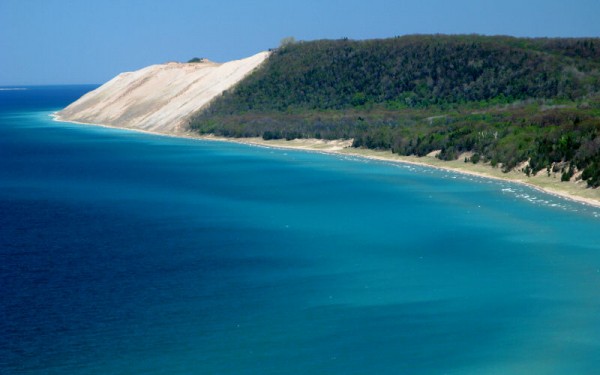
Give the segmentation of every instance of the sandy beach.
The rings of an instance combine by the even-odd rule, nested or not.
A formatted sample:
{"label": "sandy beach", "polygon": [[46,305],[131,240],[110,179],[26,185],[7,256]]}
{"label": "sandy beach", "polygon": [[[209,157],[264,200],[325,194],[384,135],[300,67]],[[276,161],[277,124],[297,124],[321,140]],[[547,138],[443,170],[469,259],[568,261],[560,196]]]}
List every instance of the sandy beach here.
{"label": "sandy beach", "polygon": [[507,173],[502,172],[500,168],[494,168],[487,164],[479,164],[465,163],[462,158],[452,161],[441,160],[432,155],[422,157],[412,156],[403,156],[387,151],[353,148],[351,140],[340,140],[328,141],[313,139],[300,139],[288,141],[284,140],[264,140],[260,138],[254,138],[234,139],[210,136],[202,136],[196,137],[190,136],[194,138],[234,142],[286,149],[293,149],[342,155],[347,155],[382,161],[403,163],[434,168],[452,172],[522,184],[553,195],[593,206],[600,207],[600,190],[587,188],[585,181],[569,182],[561,182],[559,173],[548,175],[542,170],[536,176],[528,177],[523,173],[516,171],[511,171]]}
{"label": "sandy beach", "polygon": [[506,181],[525,185],[552,195],[600,208],[600,189],[587,188],[585,181],[561,182],[559,173],[547,175],[544,171],[540,171],[536,176],[529,177],[518,171],[502,172],[500,168],[494,168],[487,164],[466,163],[461,159],[450,161],[441,160],[432,155],[422,157],[397,155],[389,151],[384,151],[355,148],[351,147],[353,140],[325,140],[313,139],[279,140],[264,140],[260,138],[229,138],[210,135],[201,135],[191,131],[183,131],[173,130],[164,132],[125,127],[66,120],[57,113],[52,113],[52,117],[56,121],[134,131],[162,136],[213,141],[228,142],[274,148],[299,150],[339,155],[346,155],[381,161],[409,164],[434,168],[447,171],[480,177]]}

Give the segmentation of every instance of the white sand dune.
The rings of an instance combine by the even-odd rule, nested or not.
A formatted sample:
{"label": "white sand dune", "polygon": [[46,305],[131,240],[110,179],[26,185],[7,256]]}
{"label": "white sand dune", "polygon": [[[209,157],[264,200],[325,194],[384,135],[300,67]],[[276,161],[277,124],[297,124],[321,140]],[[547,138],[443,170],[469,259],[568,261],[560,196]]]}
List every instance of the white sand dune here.
{"label": "white sand dune", "polygon": [[88,93],[58,113],[57,117],[62,120],[106,125],[164,133],[172,133],[181,131],[189,116],[207,104],[215,97],[233,86],[262,63],[268,56],[270,52],[262,52],[248,58],[220,64],[208,61],[197,63],[169,63],[150,66],[137,71],[120,74],[97,89]]}

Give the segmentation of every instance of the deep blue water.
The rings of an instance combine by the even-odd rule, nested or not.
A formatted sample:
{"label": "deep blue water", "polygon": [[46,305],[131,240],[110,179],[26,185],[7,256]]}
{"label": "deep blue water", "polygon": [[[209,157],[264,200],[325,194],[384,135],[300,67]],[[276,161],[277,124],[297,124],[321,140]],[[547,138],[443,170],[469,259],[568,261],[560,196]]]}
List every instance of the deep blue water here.
{"label": "deep blue water", "polygon": [[556,198],[521,186],[411,166],[226,143],[179,139],[97,127],[53,122],[48,115],[89,90],[92,86],[32,87],[23,91],[0,91],[0,374],[597,374],[600,368],[600,210]]}

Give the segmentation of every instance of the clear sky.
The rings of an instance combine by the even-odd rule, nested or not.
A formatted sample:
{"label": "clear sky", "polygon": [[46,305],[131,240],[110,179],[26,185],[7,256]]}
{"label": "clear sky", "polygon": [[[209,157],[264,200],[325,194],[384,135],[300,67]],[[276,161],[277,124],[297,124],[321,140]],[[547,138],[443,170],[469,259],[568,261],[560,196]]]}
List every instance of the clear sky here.
{"label": "clear sky", "polygon": [[299,40],[351,38],[356,39],[380,38],[419,33],[469,33],[539,37],[555,37],[600,36],[600,0],[298,0],[294,1],[280,0],[92,0],[0,0],[0,85],[102,83],[123,71],[135,70],[148,65],[170,61],[185,61],[195,56],[221,61],[242,58],[278,45],[282,37],[293,36]]}

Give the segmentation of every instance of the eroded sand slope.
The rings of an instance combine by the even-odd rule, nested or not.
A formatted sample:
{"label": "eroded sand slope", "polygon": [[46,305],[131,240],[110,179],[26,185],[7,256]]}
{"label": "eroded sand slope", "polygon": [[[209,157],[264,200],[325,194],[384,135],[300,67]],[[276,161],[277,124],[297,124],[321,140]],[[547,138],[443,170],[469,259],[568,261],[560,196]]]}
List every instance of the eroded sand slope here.
{"label": "eroded sand slope", "polygon": [[270,52],[262,52],[248,58],[220,64],[208,61],[200,63],[170,63],[150,66],[137,71],[120,74],[94,91],[88,93],[61,111],[57,113],[59,119],[64,120],[115,126],[165,133],[173,133],[181,130],[188,117],[208,103],[216,96],[234,85],[263,62],[268,56]]}

